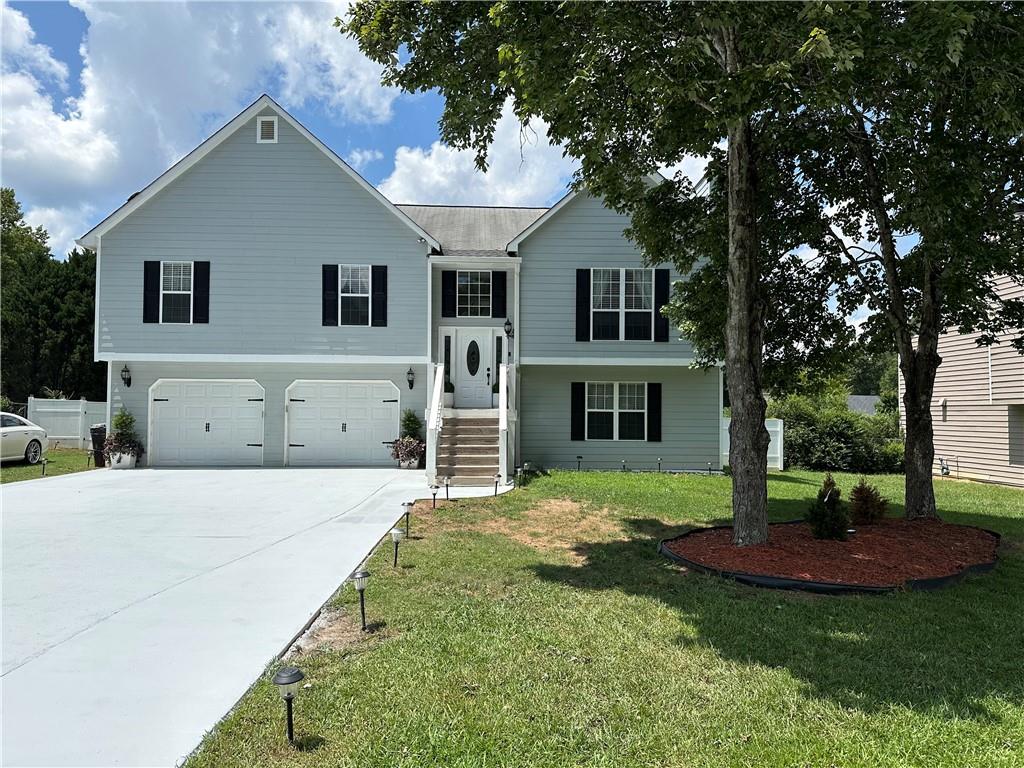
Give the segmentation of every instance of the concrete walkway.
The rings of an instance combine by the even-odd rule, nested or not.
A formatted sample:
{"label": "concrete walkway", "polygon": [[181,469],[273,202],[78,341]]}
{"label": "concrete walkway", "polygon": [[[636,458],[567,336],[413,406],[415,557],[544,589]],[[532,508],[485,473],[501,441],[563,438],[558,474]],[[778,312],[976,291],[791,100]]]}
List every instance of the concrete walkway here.
{"label": "concrete walkway", "polygon": [[[148,470],[94,472],[2,485],[3,619],[2,702],[3,766],[171,766],[181,761],[237,700],[402,515],[401,502],[428,495],[423,473],[385,469],[305,469]],[[469,496],[487,492],[467,489]]]}

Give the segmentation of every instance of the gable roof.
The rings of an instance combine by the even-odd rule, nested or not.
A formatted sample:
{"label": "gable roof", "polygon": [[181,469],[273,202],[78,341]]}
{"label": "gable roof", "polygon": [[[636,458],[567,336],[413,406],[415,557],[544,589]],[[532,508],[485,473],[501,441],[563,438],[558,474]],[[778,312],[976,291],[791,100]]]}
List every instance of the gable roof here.
{"label": "gable roof", "polygon": [[408,205],[398,204],[398,208],[443,244],[445,254],[452,256],[506,256],[506,245],[510,239],[527,227],[549,209],[542,207],[505,207],[426,205]]}
{"label": "gable roof", "polygon": [[95,248],[99,237],[111,229],[144,204],[169,184],[194,166],[210,152],[239,130],[258,114],[268,108],[275,112],[328,157],[333,162],[390,211],[405,225],[411,229],[435,251],[441,251],[441,244],[424,229],[401,211],[335,153],[293,117],[268,95],[263,94],[244,110],[139,192],[132,195],[127,201],[75,242],[84,247]]}

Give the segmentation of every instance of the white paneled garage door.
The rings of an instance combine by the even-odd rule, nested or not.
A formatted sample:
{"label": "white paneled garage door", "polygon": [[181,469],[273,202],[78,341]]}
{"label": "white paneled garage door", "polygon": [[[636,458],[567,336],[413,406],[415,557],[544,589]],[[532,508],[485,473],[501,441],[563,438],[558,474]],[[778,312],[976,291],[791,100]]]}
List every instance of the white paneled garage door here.
{"label": "white paneled garage door", "polygon": [[399,391],[391,381],[338,381],[296,380],[286,390],[287,414],[287,464],[294,466],[394,465],[389,444],[399,436]]}
{"label": "white paneled garage door", "polygon": [[149,461],[150,466],[228,466],[261,465],[263,457],[264,413],[264,388],[254,380],[161,379],[150,388]]}

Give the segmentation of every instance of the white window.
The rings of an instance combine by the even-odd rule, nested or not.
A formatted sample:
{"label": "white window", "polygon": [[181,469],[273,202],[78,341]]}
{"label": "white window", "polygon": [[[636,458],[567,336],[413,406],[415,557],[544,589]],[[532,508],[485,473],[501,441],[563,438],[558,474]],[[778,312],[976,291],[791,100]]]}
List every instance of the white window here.
{"label": "white window", "polygon": [[613,269],[601,268],[591,270],[591,339],[596,340],[652,340],[654,316],[653,305],[653,269],[629,268]]}
{"label": "white window", "polygon": [[457,317],[491,317],[491,271],[463,271],[459,270],[457,274]]}
{"label": "white window", "polygon": [[629,440],[642,441],[646,440],[646,382],[588,382],[586,386],[586,440]]}
{"label": "white window", "polygon": [[370,326],[371,271],[369,266],[339,265],[339,326]]}
{"label": "white window", "polygon": [[167,262],[161,262],[160,322],[164,324],[188,324],[192,323],[193,293],[192,288],[193,262]]}
{"label": "white window", "polygon": [[257,130],[257,143],[277,143],[277,116],[262,116],[257,118],[256,122]]}

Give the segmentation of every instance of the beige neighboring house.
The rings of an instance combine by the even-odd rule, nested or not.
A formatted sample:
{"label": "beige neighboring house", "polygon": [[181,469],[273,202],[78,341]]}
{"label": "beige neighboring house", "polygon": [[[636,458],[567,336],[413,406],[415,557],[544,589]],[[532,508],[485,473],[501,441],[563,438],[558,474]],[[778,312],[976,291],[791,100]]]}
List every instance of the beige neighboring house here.
{"label": "beige neighboring house", "polygon": [[[934,427],[935,458],[934,473],[941,475],[944,461],[950,476],[981,481],[1024,487],[1024,359],[1009,343],[1010,333],[1001,335],[1001,343],[987,348],[977,346],[978,333],[964,334],[952,333],[941,334],[938,349],[942,361],[937,374],[931,409]],[[1004,278],[997,281],[997,290],[1004,298],[1024,298],[1024,288]],[[900,378],[900,397],[904,392]],[[905,423],[901,410],[901,423]]]}

